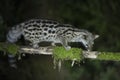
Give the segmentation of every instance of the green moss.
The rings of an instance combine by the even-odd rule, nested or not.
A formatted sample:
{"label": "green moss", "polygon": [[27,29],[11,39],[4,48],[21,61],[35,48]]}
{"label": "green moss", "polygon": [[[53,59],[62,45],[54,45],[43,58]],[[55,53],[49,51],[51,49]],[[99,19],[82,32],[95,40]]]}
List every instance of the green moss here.
{"label": "green moss", "polygon": [[16,55],[19,49],[19,47],[17,45],[13,44],[8,44],[7,42],[7,44],[3,42],[1,42],[0,45],[0,51],[4,51],[10,54],[15,55]]}
{"label": "green moss", "polygon": [[16,55],[18,51],[19,47],[17,45],[13,44],[8,44],[7,47],[7,52],[8,52],[13,55]]}
{"label": "green moss", "polygon": [[100,52],[102,53],[98,55],[97,59],[102,60],[109,60],[116,61],[120,61],[120,53],[108,52]]}
{"label": "green moss", "polygon": [[55,47],[53,51],[53,56],[55,60],[72,60],[81,61],[83,57],[82,56],[82,50],[78,48],[72,48],[69,50],[67,50],[63,47]]}

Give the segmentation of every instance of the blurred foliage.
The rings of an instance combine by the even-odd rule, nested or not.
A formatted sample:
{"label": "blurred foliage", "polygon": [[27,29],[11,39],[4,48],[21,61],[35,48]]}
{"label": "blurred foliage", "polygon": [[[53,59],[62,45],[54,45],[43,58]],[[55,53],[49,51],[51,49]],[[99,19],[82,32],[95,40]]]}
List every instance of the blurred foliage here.
{"label": "blurred foliage", "polygon": [[[5,41],[6,28],[6,25],[3,20],[2,16],[0,16],[0,41]],[[4,31],[3,32],[3,30],[4,30]]]}
{"label": "blurred foliage", "polygon": [[[5,40],[5,34],[8,29],[12,26],[18,23],[28,19],[35,18],[47,18],[51,19],[56,20],[62,23],[68,23],[80,28],[86,29],[93,33],[101,35],[100,36],[100,38],[95,41],[95,43],[94,50],[103,51],[109,51],[116,52],[120,51],[120,36],[119,38],[120,30],[120,22],[119,24],[120,18],[120,1],[118,0],[0,0],[0,16],[1,14],[0,21],[0,39],[1,41]],[[7,80],[15,80],[17,77],[17,80],[27,80],[25,79],[34,80],[45,80],[49,79],[54,80],[58,80],[58,75],[60,75],[60,80],[81,80],[79,79],[86,80],[111,80],[116,79],[114,80],[119,80],[120,68],[119,70],[120,64],[120,62],[104,61],[85,60],[85,63],[81,64],[80,68],[78,65],[77,65],[71,68],[69,65],[69,62],[65,62],[64,68],[62,71],[64,72],[59,73],[55,72],[52,68],[48,68],[53,65],[47,66],[52,63],[47,60],[49,59],[39,57],[37,56],[28,57],[27,59],[23,59],[21,63],[19,63],[20,67],[20,71],[19,69],[14,71],[8,70],[11,68],[6,67],[2,56],[0,60],[0,65],[1,63],[0,70],[0,80],[6,79]],[[13,75],[16,74],[16,77]]]}

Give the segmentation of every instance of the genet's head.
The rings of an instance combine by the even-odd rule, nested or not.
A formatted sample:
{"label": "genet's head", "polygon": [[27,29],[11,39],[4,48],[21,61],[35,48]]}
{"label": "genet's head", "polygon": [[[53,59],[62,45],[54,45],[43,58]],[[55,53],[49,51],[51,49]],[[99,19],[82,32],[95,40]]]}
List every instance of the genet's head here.
{"label": "genet's head", "polygon": [[96,35],[92,34],[86,38],[87,44],[86,46],[85,46],[87,50],[91,50],[94,44],[94,40],[98,38],[99,36],[100,35]]}
{"label": "genet's head", "polygon": [[91,33],[86,30],[78,30],[80,31],[75,31],[74,34],[75,35],[73,39],[73,42],[81,42],[83,45],[87,50],[91,50],[93,46],[94,42],[95,39],[99,37],[99,35],[95,35]]}

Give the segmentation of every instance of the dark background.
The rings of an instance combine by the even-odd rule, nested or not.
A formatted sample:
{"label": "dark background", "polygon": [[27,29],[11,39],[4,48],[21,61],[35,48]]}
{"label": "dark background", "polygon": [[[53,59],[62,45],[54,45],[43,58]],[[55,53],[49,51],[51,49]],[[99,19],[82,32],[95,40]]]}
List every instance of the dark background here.
{"label": "dark background", "polygon": [[[21,22],[34,18],[41,18],[50,19],[58,21],[62,23],[66,23],[71,24],[79,28],[86,29],[93,33],[99,34],[100,38],[95,41],[95,44],[93,50],[102,51],[120,52],[120,36],[119,38],[120,32],[120,0],[0,0],[0,41],[5,41],[6,37],[6,34],[10,27]],[[0,58],[0,80],[119,80],[120,78],[120,62],[110,61],[89,60],[83,60],[80,64],[80,65],[77,64],[73,67],[70,66],[70,61],[67,61],[63,62],[61,71],[60,73],[57,69],[53,69],[53,60],[51,56],[35,55],[27,55],[27,57],[23,57],[17,64],[18,64],[18,69],[13,69],[8,66],[7,57],[8,56],[4,55],[1,51]]]}

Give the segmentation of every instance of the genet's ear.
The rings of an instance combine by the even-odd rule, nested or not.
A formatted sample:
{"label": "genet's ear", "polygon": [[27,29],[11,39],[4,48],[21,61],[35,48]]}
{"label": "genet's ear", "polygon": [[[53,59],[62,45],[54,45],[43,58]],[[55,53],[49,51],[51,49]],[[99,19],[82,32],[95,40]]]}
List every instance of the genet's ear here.
{"label": "genet's ear", "polygon": [[99,35],[94,35],[94,37],[95,39],[99,37]]}

